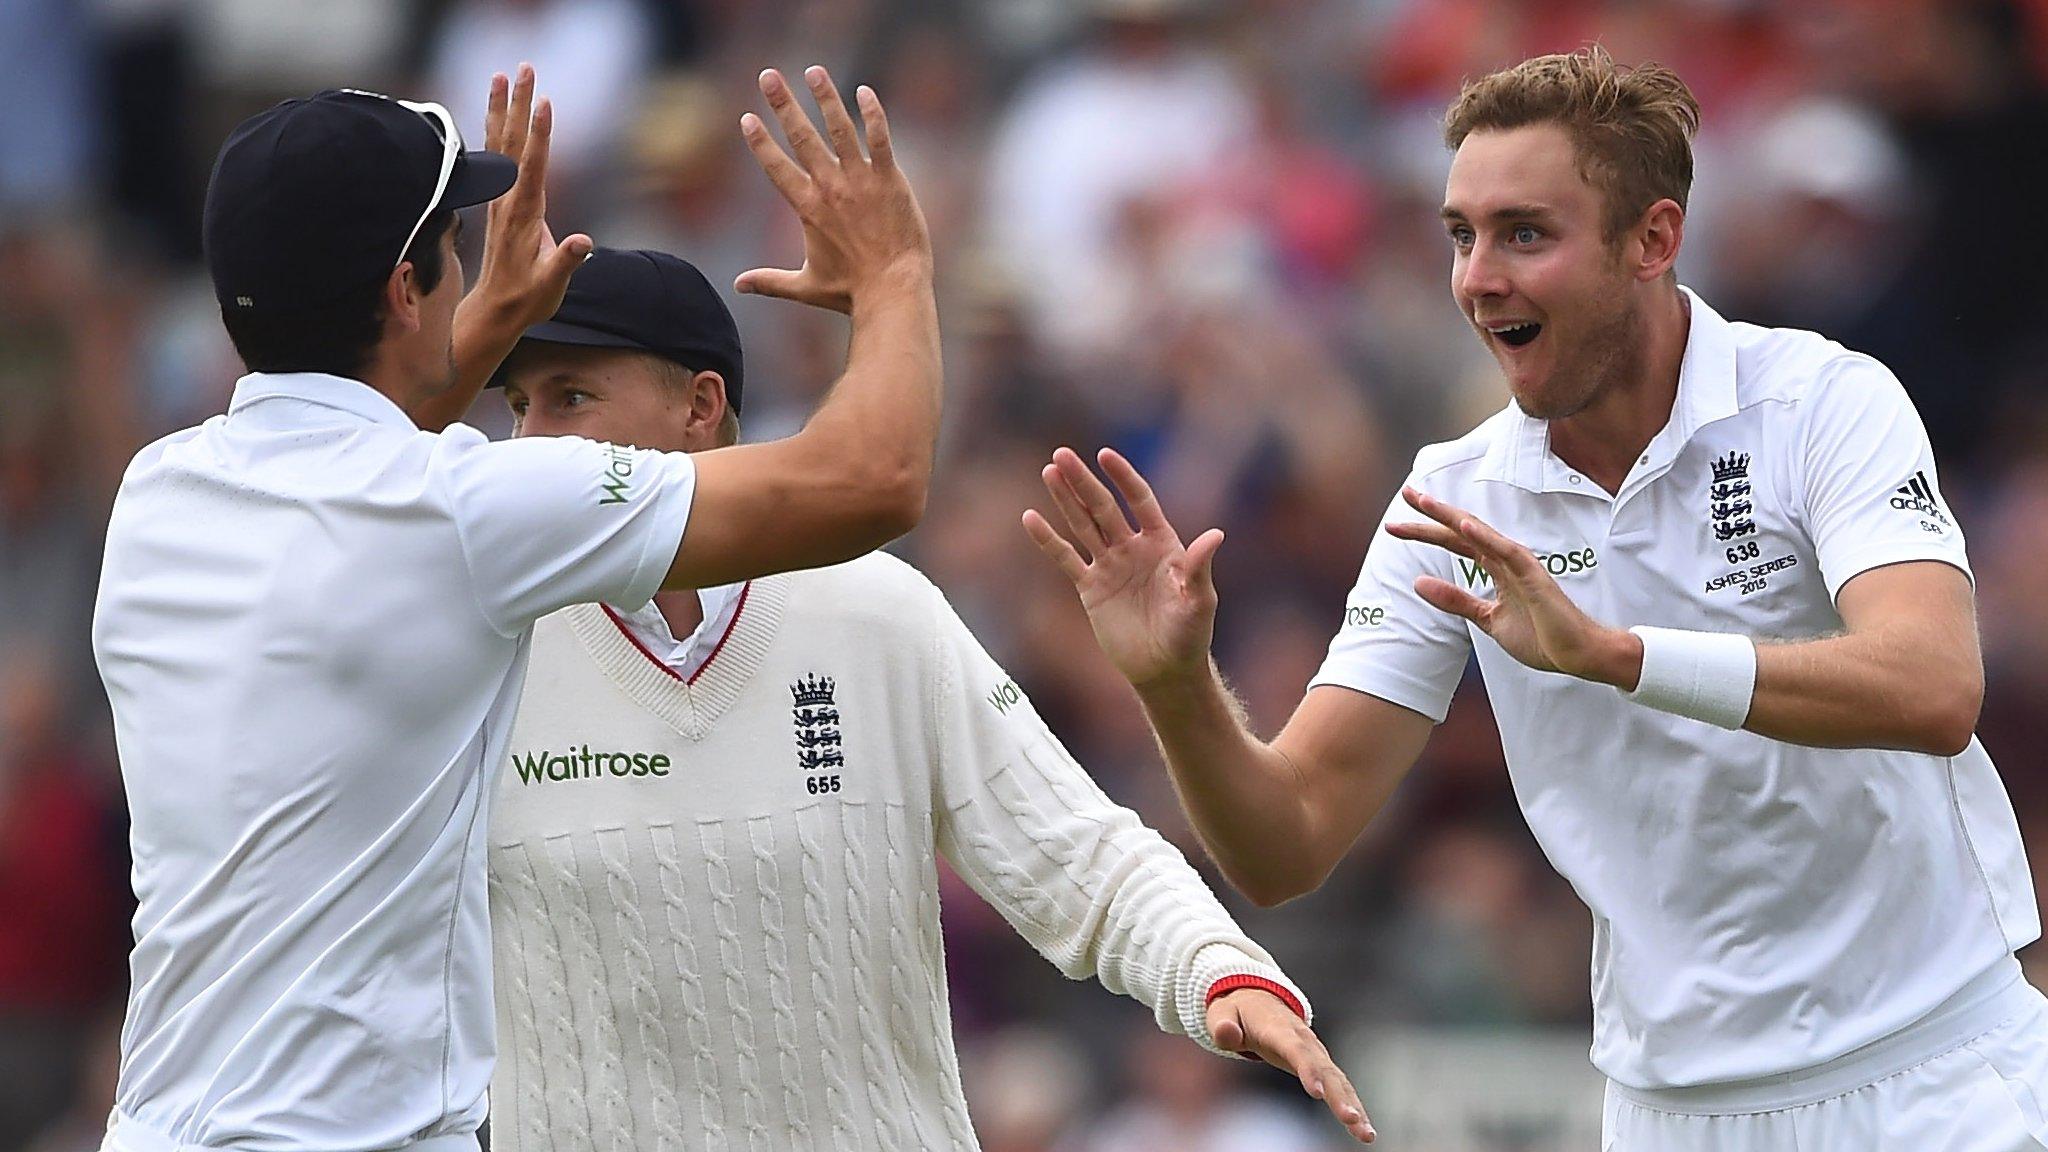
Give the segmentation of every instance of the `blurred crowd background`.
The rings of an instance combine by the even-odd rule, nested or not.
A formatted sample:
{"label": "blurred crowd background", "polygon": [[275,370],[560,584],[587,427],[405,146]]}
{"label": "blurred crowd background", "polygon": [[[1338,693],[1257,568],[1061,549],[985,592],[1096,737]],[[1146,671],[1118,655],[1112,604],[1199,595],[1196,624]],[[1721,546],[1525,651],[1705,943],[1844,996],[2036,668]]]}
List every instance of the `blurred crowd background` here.
{"label": "blurred crowd background", "polygon": [[[1973,542],[1990,675],[1982,731],[2048,873],[2048,495],[2048,212],[2048,4],[1905,0],[808,0],[0,0],[0,1147],[76,1152],[96,1146],[113,1088],[129,916],[121,790],[87,634],[105,512],[125,462],[141,443],[220,411],[239,372],[198,259],[197,212],[214,149],[238,119],[283,97],[344,84],[445,101],[476,140],[490,73],[530,60],[559,110],[551,221],[609,244],[677,251],[724,284],[746,267],[798,258],[795,222],[751,163],[735,128],[761,67],[819,64],[880,90],[936,238],[949,389],[943,465],[927,520],[899,549],[934,577],[1100,782],[1200,859],[1130,693],[1097,652],[1073,594],[1017,527],[1051,447],[1117,445],[1149,473],[1185,535],[1221,524],[1219,657],[1264,732],[1281,724],[1320,660],[1373,527],[1417,445],[1458,435],[1506,400],[1495,371],[1448,298],[1449,246],[1436,217],[1446,165],[1437,119],[1463,77],[1598,38],[1621,59],[1675,65],[1706,110],[1681,277],[1729,317],[1815,328],[1887,361],[1913,393],[1936,442],[1944,489]],[[1409,782],[1323,891],[1274,911],[1225,898],[1301,983],[1394,1150],[1507,1152],[1586,1146],[1589,917],[1523,829],[1476,674]],[[1181,1152],[1332,1149],[1339,1132],[1269,1070],[1234,1066],[1157,1035],[1144,1009],[1060,977],[950,876],[944,905],[955,1018],[977,1124],[988,1152]],[[795,429],[842,362],[844,322],[782,302],[734,298],[749,357],[748,439]],[[473,421],[501,435],[509,423],[487,395]]]}

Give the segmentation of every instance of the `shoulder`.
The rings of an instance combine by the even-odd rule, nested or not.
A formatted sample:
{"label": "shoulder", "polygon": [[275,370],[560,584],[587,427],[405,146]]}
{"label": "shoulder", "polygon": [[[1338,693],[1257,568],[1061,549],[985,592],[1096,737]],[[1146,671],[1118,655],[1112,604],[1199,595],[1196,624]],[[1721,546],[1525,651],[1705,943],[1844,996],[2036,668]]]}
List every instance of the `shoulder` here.
{"label": "shoulder", "polygon": [[456,423],[437,433],[423,431],[417,434],[418,442],[431,448],[433,469],[451,473],[545,467],[547,462],[590,453],[594,443],[578,437],[528,437],[493,441],[472,426]]}
{"label": "shoulder", "polygon": [[166,455],[174,452],[181,446],[193,441],[224,422],[224,417],[215,416],[204,423],[169,433],[142,447],[131,459],[124,472],[122,481],[124,485],[140,476],[146,475],[150,470],[163,461]]}
{"label": "shoulder", "polygon": [[572,508],[606,509],[616,505],[620,511],[641,503],[639,496],[664,485],[688,480],[693,466],[686,454],[644,450],[575,436],[541,436],[492,441],[471,427],[458,424],[439,434],[420,432],[417,441],[430,447],[429,482],[452,494],[458,506],[518,508],[527,520],[544,519]]}
{"label": "shoulder", "polygon": [[788,581],[792,609],[829,614],[833,620],[850,626],[871,623],[895,629],[915,628],[924,635],[923,622],[934,619],[946,601],[935,585],[918,569],[889,553],[877,551],[843,563],[771,577]]}
{"label": "shoulder", "polygon": [[1425,445],[1416,453],[1410,476],[1411,482],[1457,480],[1477,465],[1502,440],[1512,436],[1520,417],[1519,411],[1510,403],[1462,436],[1452,440]]}
{"label": "shoulder", "polygon": [[1904,390],[1892,372],[1877,358],[1847,347],[1819,333],[1800,329],[1766,327],[1735,321],[1729,325],[1736,351],[1738,402],[1742,407],[1775,402],[1805,409],[1837,403],[1904,400]]}
{"label": "shoulder", "polygon": [[941,678],[966,628],[940,591],[921,571],[890,554],[877,552],[840,564],[767,577],[781,592],[779,633],[806,647],[837,651],[855,658],[869,682],[918,696]]}

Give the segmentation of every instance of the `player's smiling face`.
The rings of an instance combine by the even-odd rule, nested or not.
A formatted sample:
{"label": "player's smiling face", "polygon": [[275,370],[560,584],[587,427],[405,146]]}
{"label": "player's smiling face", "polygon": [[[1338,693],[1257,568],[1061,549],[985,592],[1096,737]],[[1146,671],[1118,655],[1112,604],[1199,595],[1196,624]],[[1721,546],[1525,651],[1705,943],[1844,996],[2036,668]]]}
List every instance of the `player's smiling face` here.
{"label": "player's smiling face", "polygon": [[656,357],[635,351],[534,342],[521,345],[507,362],[505,398],[514,415],[516,436],[573,435],[635,447],[667,451],[700,451],[714,447],[700,419],[692,420],[691,390],[674,380]]}
{"label": "player's smiling face", "polygon": [[1557,124],[1537,124],[1512,129],[1474,131],[1460,145],[1451,165],[1442,217],[1453,248],[1452,291],[1459,307],[1498,363],[1519,406],[1531,416],[1550,420],[1572,415],[1590,405],[1638,357],[1632,278],[1617,249],[1603,234],[1603,195],[1581,176],[1568,132]]}

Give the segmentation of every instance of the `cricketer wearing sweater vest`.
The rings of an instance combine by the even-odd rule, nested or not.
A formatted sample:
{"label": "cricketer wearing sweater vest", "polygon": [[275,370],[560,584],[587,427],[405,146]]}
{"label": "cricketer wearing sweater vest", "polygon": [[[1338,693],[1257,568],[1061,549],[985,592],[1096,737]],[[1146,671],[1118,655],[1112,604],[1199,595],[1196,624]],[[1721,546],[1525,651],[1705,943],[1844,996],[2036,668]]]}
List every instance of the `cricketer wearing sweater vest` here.
{"label": "cricketer wearing sweater vest", "polygon": [[491,892],[501,1053],[493,1089],[493,1147],[514,1152],[584,1146],[660,1149],[974,1149],[951,1032],[941,945],[936,859],[941,855],[1067,977],[1090,978],[1152,1007],[1162,1028],[1209,1044],[1203,1018],[1209,989],[1232,975],[1259,975],[1300,996],[1264,951],[1247,938],[1176,849],[1098,789],[931,584],[909,565],[880,553],[845,565],[752,581],[739,590],[709,659],[687,678],[651,656],[620,616],[600,606],[573,607],[541,621],[492,819]]}
{"label": "cricketer wearing sweater vest", "polygon": [[[1246,937],[1175,847],[1104,795],[925,577],[901,561],[879,553],[846,564],[662,598],[634,612],[586,604],[541,619],[493,809],[489,875],[500,1054],[491,1094],[493,1147],[511,1152],[573,1148],[786,1150],[975,1149],[954,1052],[941,944],[937,861],[941,855],[1064,975],[1091,978],[1152,1008],[1161,1028],[1217,1050],[1254,1051],[1290,1069],[1360,1139],[1371,1132],[1348,1082],[1306,1026],[1308,1002],[1261,948]],[[530,330],[501,379],[521,435],[581,434],[700,451],[733,442],[742,381],[737,334],[717,292],[687,263],[661,253],[599,251],[576,274],[555,320]]]}

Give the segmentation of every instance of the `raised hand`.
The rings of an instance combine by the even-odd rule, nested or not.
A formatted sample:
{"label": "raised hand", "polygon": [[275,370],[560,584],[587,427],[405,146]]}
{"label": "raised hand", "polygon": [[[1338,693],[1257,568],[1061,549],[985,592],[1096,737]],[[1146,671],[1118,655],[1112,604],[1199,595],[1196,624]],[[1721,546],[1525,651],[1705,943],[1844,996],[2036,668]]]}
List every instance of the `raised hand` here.
{"label": "raised hand", "polygon": [[1258,988],[1244,988],[1221,995],[1207,1006],[1207,1022],[1211,1037],[1223,1050],[1253,1055],[1296,1076],[1309,1096],[1322,1101],[1338,1121],[1361,1143],[1371,1143],[1377,1135],[1348,1077],[1335,1064],[1320,1039],[1301,1018],[1273,993]]}
{"label": "raised hand", "polygon": [[512,80],[500,73],[492,76],[485,121],[485,147],[510,157],[519,165],[514,185],[487,208],[483,254],[477,282],[459,304],[454,317],[451,356],[455,371],[450,388],[415,401],[407,410],[420,427],[437,431],[462,417],[528,327],[551,318],[560,305],[573,272],[594,247],[591,237],[578,233],[556,242],[545,220],[545,189],[552,128],[552,107],[547,99],[534,100],[534,70],[523,63]]}
{"label": "raised hand", "polygon": [[1105,447],[1097,459],[1136,517],[1135,530],[1107,488],[1072,449],[1060,448],[1041,476],[1074,541],[1063,537],[1034,509],[1023,513],[1024,529],[1076,587],[1100,647],[1134,687],[1206,672],[1217,601],[1210,568],[1224,533],[1211,528],[1185,547],[1142,475],[1121,454]]}
{"label": "raised hand", "polygon": [[500,73],[493,76],[486,110],[484,146],[518,162],[518,175],[511,189],[488,206],[484,245],[478,281],[463,306],[485,309],[498,327],[519,331],[551,318],[560,305],[573,272],[594,248],[592,238],[579,232],[557,242],[545,220],[547,175],[552,133],[552,105],[546,97],[535,99],[535,75],[531,66],[522,64],[511,79]]}
{"label": "raised hand", "polygon": [[779,147],[759,117],[750,112],[741,117],[742,135],[771,182],[795,211],[803,225],[804,263],[798,270],[759,268],[744,272],[735,283],[737,291],[785,298],[849,314],[863,294],[879,288],[928,285],[932,274],[932,250],[925,219],[910,184],[895,162],[886,116],[877,95],[865,85],[856,90],[867,139],[866,155],[841,97],[825,68],[813,66],[804,75],[822,115],[830,145],[822,137],[779,70],[762,71],[758,82],[795,156]]}
{"label": "raised hand", "polygon": [[1576,606],[1530,549],[1506,537],[1467,512],[1412,488],[1403,488],[1403,499],[1431,522],[1390,523],[1385,530],[1399,538],[1435,545],[1480,564],[1491,580],[1497,594],[1489,600],[1436,577],[1422,576],[1415,583],[1416,592],[1432,606],[1472,622],[1517,660],[1530,667],[1613,684],[1621,683],[1628,662],[1624,654],[1634,640],[1628,633],[1599,623]]}

